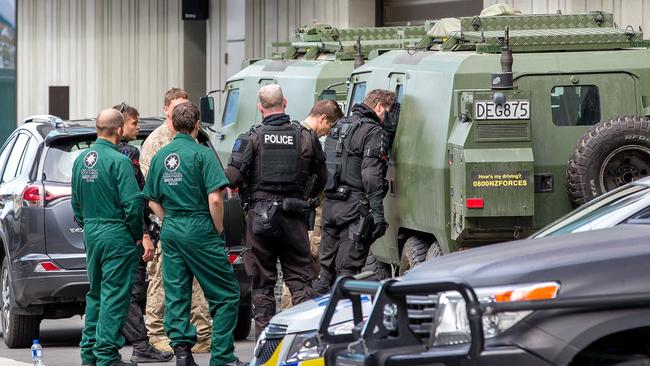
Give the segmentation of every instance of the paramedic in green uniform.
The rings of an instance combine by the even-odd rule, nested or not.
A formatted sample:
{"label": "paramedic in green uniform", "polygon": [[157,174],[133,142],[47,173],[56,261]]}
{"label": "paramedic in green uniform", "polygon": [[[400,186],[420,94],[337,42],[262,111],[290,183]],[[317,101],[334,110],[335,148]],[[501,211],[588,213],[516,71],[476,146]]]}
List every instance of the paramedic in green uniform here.
{"label": "paramedic in green uniform", "polygon": [[116,146],[122,136],[124,120],[121,113],[114,109],[106,109],[99,114],[96,120],[97,141],[75,159],[72,175],[72,204],[75,220],[84,230],[87,261],[87,271],[90,287],[86,297],[85,323],[80,344],[82,364],[103,366],[122,365],[135,365],[121,361],[119,350],[125,343],[120,331],[126,319],[134,280],[134,274],[141,252],[138,246],[143,234],[143,200],[129,159],[118,151]]}
{"label": "paramedic in green uniform", "polygon": [[160,236],[164,255],[162,265],[165,300],[164,327],[176,355],[176,366],[195,366],[191,350],[197,339],[195,327],[190,323],[190,311],[193,277],[197,279],[208,301],[210,314],[212,318],[211,357],[210,365],[242,365],[234,353],[234,330],[238,316],[239,289],[238,282],[225,252],[223,234],[223,204],[221,191],[228,183],[220,163],[212,149],[195,142],[200,126],[198,108],[188,101],[174,107],[172,118],[173,128],[177,133],[173,141],[161,149],[152,159],[144,190],[145,197],[150,200],[149,206],[163,222]]}

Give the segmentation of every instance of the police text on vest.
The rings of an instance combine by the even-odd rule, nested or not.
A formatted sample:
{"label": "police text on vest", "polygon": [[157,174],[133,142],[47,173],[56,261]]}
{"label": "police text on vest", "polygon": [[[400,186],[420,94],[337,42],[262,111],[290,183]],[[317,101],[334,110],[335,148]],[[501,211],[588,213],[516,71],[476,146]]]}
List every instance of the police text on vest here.
{"label": "police text on vest", "polygon": [[264,143],[267,144],[278,144],[289,145],[293,145],[294,143],[293,138],[295,137],[288,135],[276,135],[266,134],[264,137]]}

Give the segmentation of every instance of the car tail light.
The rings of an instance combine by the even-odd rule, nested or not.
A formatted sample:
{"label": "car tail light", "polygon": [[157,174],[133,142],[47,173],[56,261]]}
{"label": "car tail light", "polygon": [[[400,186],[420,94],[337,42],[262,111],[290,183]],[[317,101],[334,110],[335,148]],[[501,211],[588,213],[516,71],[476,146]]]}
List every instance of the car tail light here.
{"label": "car tail light", "polygon": [[38,186],[29,186],[24,189],[22,197],[27,206],[32,207],[37,207],[42,205],[42,201],[41,188]]}
{"label": "car tail light", "polygon": [[45,205],[59,198],[71,196],[71,187],[67,186],[46,186],[45,191]]}
{"label": "car tail light", "polygon": [[46,186],[44,193],[44,195],[41,186],[35,185],[31,185],[26,187],[22,194],[23,200],[28,207],[41,207],[55,200],[63,197],[67,197],[71,195],[71,188],[68,186]]}
{"label": "car tail light", "polygon": [[49,261],[44,261],[46,262],[41,262],[37,264],[34,271],[37,272],[47,272],[58,271],[62,270],[61,268],[54,263]]}
{"label": "car tail light", "polygon": [[467,198],[466,201],[466,207],[469,209],[480,209],[484,208],[484,199],[482,198]]}
{"label": "car tail light", "polygon": [[234,265],[237,264],[241,264],[242,262],[241,255],[239,254],[228,254],[228,258],[230,263]]}

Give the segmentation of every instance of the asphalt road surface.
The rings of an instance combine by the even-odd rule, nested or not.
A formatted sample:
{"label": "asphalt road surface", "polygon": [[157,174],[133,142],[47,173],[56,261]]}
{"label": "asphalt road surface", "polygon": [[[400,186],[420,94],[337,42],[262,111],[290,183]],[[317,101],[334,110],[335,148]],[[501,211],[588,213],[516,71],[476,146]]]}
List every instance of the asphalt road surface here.
{"label": "asphalt road surface", "polygon": [[[40,342],[43,347],[44,362],[46,366],[69,366],[80,365],[79,350],[78,344],[83,326],[83,321],[79,316],[67,319],[53,320],[45,320],[41,323]],[[3,340],[0,340],[0,366],[32,366],[30,349],[8,349]],[[251,360],[255,343],[250,336],[249,339],[236,342],[235,352],[243,362]],[[201,366],[209,364],[209,354],[195,354],[195,361]],[[124,360],[129,360],[132,350],[130,346],[125,346],[121,351]],[[150,363],[145,365],[175,365],[174,360],[167,363]]]}

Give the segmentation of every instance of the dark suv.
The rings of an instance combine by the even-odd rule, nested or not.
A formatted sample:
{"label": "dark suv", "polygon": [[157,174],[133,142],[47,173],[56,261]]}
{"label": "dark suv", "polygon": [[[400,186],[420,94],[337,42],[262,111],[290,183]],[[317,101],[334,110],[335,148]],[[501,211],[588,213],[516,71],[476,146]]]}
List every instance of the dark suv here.
{"label": "dark suv", "polygon": [[[339,278],[319,329],[319,340],[330,346],[325,353],[325,364],[333,366],[413,366],[417,365],[456,366],[480,365],[573,366],[650,366],[650,283],[648,273],[650,257],[650,220],[646,217],[630,219],[615,227],[562,235],[516,241],[471,249],[433,259],[414,268],[400,280],[388,280],[382,283]],[[364,324],[360,310],[354,317],[356,330],[346,334],[332,334],[330,326],[342,299],[352,300],[352,308],[361,309],[360,294],[375,295],[372,311]]]}
{"label": "dark suv", "polygon": [[[2,292],[0,299],[2,334],[9,348],[28,347],[38,337],[40,321],[45,318],[64,318],[84,313],[86,293],[89,287],[86,271],[86,260],[82,230],[74,221],[70,201],[71,190],[70,185],[73,161],[96,139],[94,120],[65,121],[53,116],[33,116],[24,121],[5,142],[0,153],[0,260],[1,264],[0,279]],[[225,201],[226,245],[241,287],[240,316],[236,331],[237,339],[248,336],[251,324],[251,302],[249,277],[245,273],[240,255],[243,249],[241,219],[242,211],[237,203]],[[159,118],[141,119],[140,135],[132,144],[139,146],[150,133],[165,120]],[[212,147],[206,133],[200,132],[199,142]],[[226,189],[226,198],[233,193]]]}

